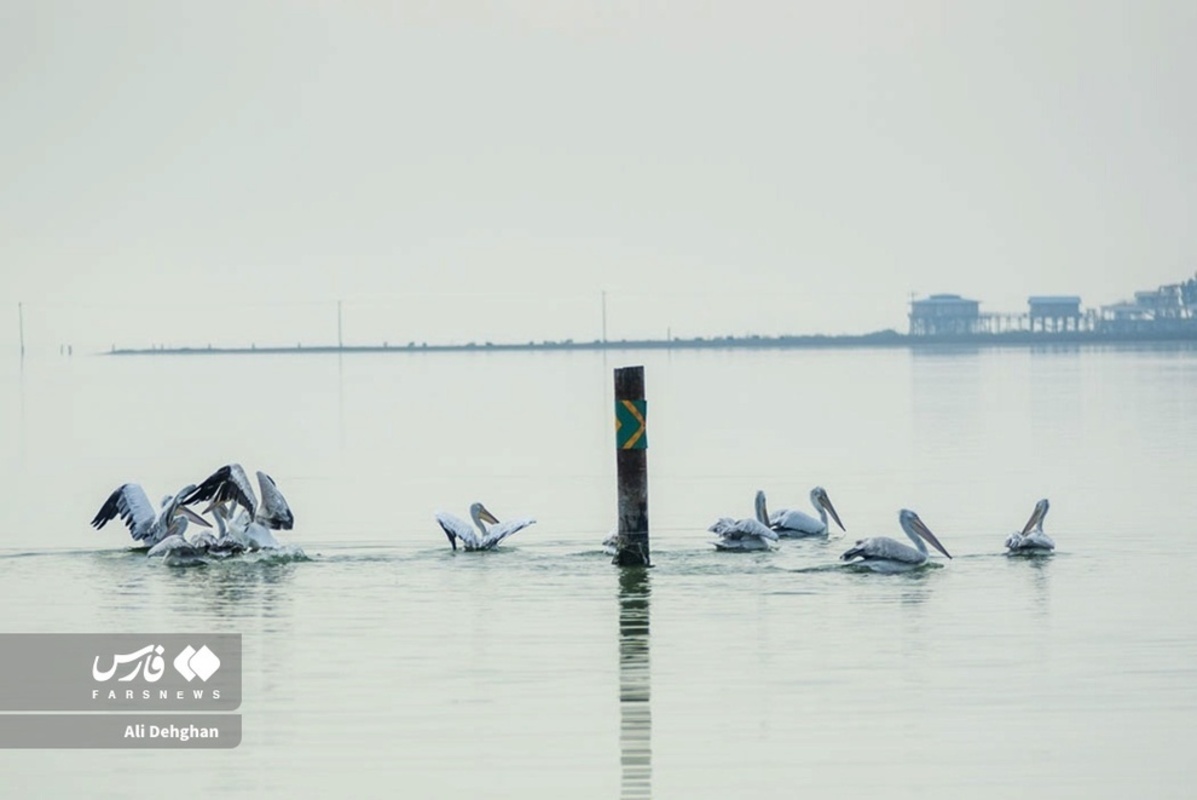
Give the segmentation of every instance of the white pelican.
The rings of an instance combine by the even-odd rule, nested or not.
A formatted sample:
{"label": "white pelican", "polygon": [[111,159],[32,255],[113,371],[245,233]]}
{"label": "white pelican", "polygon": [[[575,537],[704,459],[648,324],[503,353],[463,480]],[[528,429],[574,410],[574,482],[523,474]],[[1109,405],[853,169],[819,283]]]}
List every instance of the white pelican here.
{"label": "white pelican", "polygon": [[768,526],[769,520],[766,505],[765,492],[758,490],[755,499],[755,509],[756,517],[737,520],[725,517],[719,519],[707,529],[719,537],[714,543],[716,549],[730,551],[766,550],[770,548],[770,542],[778,540],[778,534]]}
{"label": "white pelican", "polygon": [[1006,540],[1005,545],[1011,554],[1045,554],[1054,550],[1056,543],[1042,530],[1042,524],[1050,506],[1049,501],[1045,498],[1038,501],[1030,517],[1021,532],[1012,533]]}
{"label": "white pelican", "polygon": [[[278,547],[268,529],[257,523],[249,523],[249,532],[244,522],[247,518],[243,511],[239,518],[232,518],[235,505],[231,500],[221,503],[214,503],[208,508],[216,522],[218,531],[217,536],[206,530],[189,539],[180,533],[166,537],[147,552],[147,557],[168,557],[174,560],[191,561],[208,556],[222,558],[266,547]],[[255,534],[258,528],[274,545],[263,544]]]}
{"label": "white pelican", "polygon": [[[482,503],[476,502],[470,506],[470,516],[477,531],[467,522],[451,514],[439,511],[435,513],[436,520],[443,530],[451,543],[453,550],[457,550],[457,541],[461,540],[464,551],[490,550],[495,548],[507,537],[535,523],[535,518],[521,518],[502,523],[488,511]],[[492,524],[490,528],[485,527],[484,522]]]}
{"label": "white pelican", "polygon": [[827,535],[828,531],[828,512],[841,530],[846,531],[825,490],[818,486],[810,491],[810,499],[819,516],[818,520],[800,509],[782,509],[773,513],[769,521],[769,527],[777,533],[779,537],[790,538]]}
{"label": "white pelican", "polygon": [[212,538],[210,549],[213,555],[222,556],[263,549],[278,549],[280,545],[269,528],[259,522],[252,520],[244,509],[238,511],[236,502],[229,501],[211,503],[206,511],[210,511],[217,525],[218,535]]}
{"label": "white pelican", "polygon": [[928,554],[924,539],[950,560],[951,556],[915,512],[904,508],[899,514],[899,522],[904,532],[915,544],[914,548],[887,537],[874,537],[857,541],[854,547],[845,552],[841,557],[845,562],[857,557],[863,559],[855,563],[878,572],[887,573],[899,572],[919,567],[928,561]]}
{"label": "white pelican", "polygon": [[170,536],[183,534],[190,521],[205,527],[211,527],[209,523],[182,504],[183,498],[196,489],[195,485],[188,485],[173,496],[167,495],[163,497],[160,509],[156,512],[140,484],[125,483],[110,495],[90,524],[99,530],[118,515],[127,526],[133,539],[152,547]]}
{"label": "white pelican", "polygon": [[227,548],[247,550],[277,549],[281,546],[269,527],[255,519],[251,519],[244,509],[238,511],[236,504],[231,501],[213,504],[209,507],[220,531],[219,544]]}
{"label": "white pelican", "polygon": [[[293,528],[294,516],[287,502],[271,477],[262,471],[256,472],[262,496],[260,505],[241,464],[233,463],[222,467],[206,479],[182,500],[187,504],[210,500],[209,508],[222,526],[222,539],[228,537],[250,549],[278,548],[279,544],[271,531],[279,529],[289,530]],[[244,510],[234,515],[236,505],[242,506]]]}
{"label": "white pelican", "polygon": [[619,533],[617,527],[611,531],[603,540],[601,544],[604,552],[608,555],[615,556],[618,552],[618,539]]}
{"label": "white pelican", "polygon": [[191,559],[203,557],[222,544],[217,538],[205,530],[190,540],[181,534],[174,534],[167,537],[149,549],[146,557],[164,557],[171,556],[176,558]]}

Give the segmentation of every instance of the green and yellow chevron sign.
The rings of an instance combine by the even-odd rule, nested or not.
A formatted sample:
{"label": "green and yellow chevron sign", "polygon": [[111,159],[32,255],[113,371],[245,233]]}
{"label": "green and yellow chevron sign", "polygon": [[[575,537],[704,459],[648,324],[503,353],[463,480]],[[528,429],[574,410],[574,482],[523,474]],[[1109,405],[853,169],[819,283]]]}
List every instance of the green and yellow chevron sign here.
{"label": "green and yellow chevron sign", "polygon": [[615,405],[616,417],[616,429],[617,449],[647,449],[646,422],[646,400],[625,400],[618,400]]}

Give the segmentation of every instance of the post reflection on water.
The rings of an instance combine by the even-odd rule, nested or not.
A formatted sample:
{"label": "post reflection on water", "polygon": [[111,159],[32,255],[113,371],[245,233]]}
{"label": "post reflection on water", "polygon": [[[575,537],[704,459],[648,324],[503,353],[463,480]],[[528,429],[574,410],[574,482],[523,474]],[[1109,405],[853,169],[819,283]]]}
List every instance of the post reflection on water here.
{"label": "post reflection on water", "polygon": [[651,798],[651,738],[652,726],[650,692],[651,686],[650,657],[650,585],[648,568],[637,567],[620,569],[620,625],[619,642],[620,664],[620,706],[621,798]]}

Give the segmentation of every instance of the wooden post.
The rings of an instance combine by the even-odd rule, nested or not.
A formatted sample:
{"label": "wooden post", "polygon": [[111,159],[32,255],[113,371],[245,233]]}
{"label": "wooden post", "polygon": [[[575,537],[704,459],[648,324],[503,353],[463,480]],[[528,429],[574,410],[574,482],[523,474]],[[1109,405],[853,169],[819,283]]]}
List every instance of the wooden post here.
{"label": "wooden post", "polygon": [[650,567],[647,476],[647,444],[644,370],[642,366],[616,368],[614,376],[616,423],[618,507],[618,528],[617,553],[612,563],[624,567],[631,566]]}

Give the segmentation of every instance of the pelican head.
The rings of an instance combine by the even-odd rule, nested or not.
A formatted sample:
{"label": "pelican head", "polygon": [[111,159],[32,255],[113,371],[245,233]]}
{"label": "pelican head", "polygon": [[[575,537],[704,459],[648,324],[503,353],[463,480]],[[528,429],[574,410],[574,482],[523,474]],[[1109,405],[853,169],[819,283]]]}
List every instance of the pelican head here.
{"label": "pelican head", "polygon": [[481,502],[476,502],[471,505],[470,510],[471,517],[475,524],[481,528],[481,522],[484,521],[491,524],[496,524],[500,521],[490,513]]}
{"label": "pelican head", "polygon": [[846,532],[846,528],[842,523],[824,488],[820,486],[816,486],[811,492],[810,496],[812,504],[817,508],[823,509],[827,511],[835,522],[842,530]]}
{"label": "pelican head", "polygon": [[180,515],[191,522],[206,528],[212,527],[201,515],[197,514],[188,507],[182,504],[182,499],[198,488],[192,484],[185,487],[173,496],[166,496],[163,500],[163,507],[168,509],[168,522],[172,522]]}
{"label": "pelican head", "polygon": [[769,526],[770,522],[767,511],[766,502],[766,496],[763,490],[758,490],[755,497],[755,513],[757,520],[767,527]]}
{"label": "pelican head", "polygon": [[1044,498],[1037,502],[1033,511],[1021,533],[1024,536],[1034,529],[1042,530],[1042,522],[1048,511],[1050,506],[1048,499]]}
{"label": "pelican head", "polygon": [[899,519],[902,529],[911,537],[917,536],[930,544],[949,559],[953,558],[913,510],[902,509],[899,514]]}

